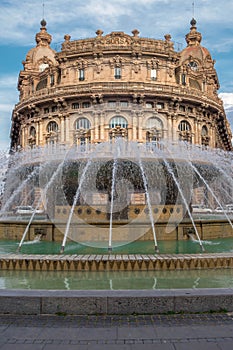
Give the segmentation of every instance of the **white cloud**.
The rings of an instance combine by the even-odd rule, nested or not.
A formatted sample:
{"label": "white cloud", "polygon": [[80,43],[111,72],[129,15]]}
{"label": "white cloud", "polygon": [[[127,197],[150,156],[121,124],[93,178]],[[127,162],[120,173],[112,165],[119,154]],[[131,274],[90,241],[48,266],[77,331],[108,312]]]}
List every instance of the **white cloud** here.
{"label": "white cloud", "polygon": [[[0,112],[8,112],[12,110],[13,106],[12,104],[0,104]],[[1,121],[1,117],[0,119]]]}
{"label": "white cloud", "polygon": [[223,101],[225,110],[228,111],[233,111],[233,93],[220,93],[219,96]]}
{"label": "white cloud", "polygon": [[224,108],[226,112],[227,118],[231,126],[231,129],[233,133],[233,93],[222,93],[218,96],[223,100],[224,106]]}
{"label": "white cloud", "polygon": [[[169,30],[172,34],[184,36],[184,26],[188,29],[190,20],[192,16],[192,7],[191,2],[185,5],[183,0],[108,0],[100,0],[97,2],[94,0],[87,0],[84,2],[79,2],[71,0],[50,0],[45,2],[45,18],[48,22],[48,29],[53,35],[55,40],[59,41],[63,39],[64,34],[73,32],[90,33],[102,26],[105,32],[115,30],[129,30],[129,25],[133,30],[136,24],[143,31],[144,35],[151,36],[152,32],[156,34],[156,37],[160,37]],[[35,31],[39,29],[39,23],[43,15],[42,2],[37,0],[33,2],[28,0],[19,2],[18,0],[9,0],[0,4],[0,18],[1,24],[0,41],[4,44],[6,40],[15,44],[18,43],[25,45],[28,41],[33,42]],[[220,5],[219,0],[212,0],[210,5],[210,1],[202,1],[197,4],[195,12],[198,18],[198,24],[207,31],[217,27],[215,25],[221,23],[221,27],[217,26],[219,31],[227,27],[231,28],[233,24],[233,3],[226,0],[222,0]],[[118,28],[112,28],[118,26]]]}
{"label": "white cloud", "polygon": [[10,139],[10,124],[12,111],[14,107],[15,103],[17,103],[18,97],[18,92],[16,88],[17,84],[17,74],[7,75],[5,74],[0,76],[0,126],[1,124],[0,133],[0,149],[6,149],[9,147]]}
{"label": "white cloud", "polygon": [[17,84],[18,74],[14,75],[15,74],[11,75],[1,75],[0,78],[0,89],[10,89],[14,88],[16,89]]}

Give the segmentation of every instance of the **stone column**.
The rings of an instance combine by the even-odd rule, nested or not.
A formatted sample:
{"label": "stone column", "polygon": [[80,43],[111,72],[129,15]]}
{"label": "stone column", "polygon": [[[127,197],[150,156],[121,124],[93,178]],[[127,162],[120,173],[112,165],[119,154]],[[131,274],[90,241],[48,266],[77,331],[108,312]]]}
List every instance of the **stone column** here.
{"label": "stone column", "polygon": [[40,145],[39,144],[39,122],[36,122],[36,146]]}
{"label": "stone column", "polygon": [[197,144],[201,145],[201,124],[200,120],[198,120],[197,125]]}
{"label": "stone column", "polygon": [[215,131],[215,127],[214,125],[210,125],[210,130],[209,128],[210,133],[210,135],[209,133],[210,139],[209,146],[214,148],[215,146],[216,138]]}
{"label": "stone column", "polygon": [[138,121],[137,119],[138,131],[138,141],[141,142],[143,141],[142,126],[142,119],[143,115],[142,113],[138,113],[137,117]]}
{"label": "stone column", "polygon": [[132,141],[133,135],[132,137],[133,134],[132,125],[129,125],[127,131],[128,132],[127,139],[130,141]]}
{"label": "stone column", "polygon": [[39,145],[44,146],[43,135],[43,122],[41,119],[39,122]]}
{"label": "stone column", "polygon": [[106,129],[104,126],[104,141],[109,141],[109,128]]}
{"label": "stone column", "polygon": [[94,141],[95,141],[95,128],[94,127],[90,129],[91,143]]}
{"label": "stone column", "polygon": [[137,118],[135,114],[135,112],[132,116],[132,138],[135,142],[137,139]]}
{"label": "stone column", "polygon": [[65,125],[64,116],[62,115],[60,115],[60,132],[61,138],[60,142],[63,143],[64,143],[65,139]]}
{"label": "stone column", "polygon": [[195,117],[194,124],[194,131],[193,129],[194,134],[194,138],[193,143],[196,144],[198,143],[198,137],[197,139],[198,131],[197,120]]}
{"label": "stone column", "polygon": [[23,127],[21,133],[22,140],[21,141],[21,145],[23,149],[25,146],[25,127]]}
{"label": "stone column", "polygon": [[28,146],[29,145],[28,142],[28,128],[29,127],[25,126],[24,131],[24,146]]}
{"label": "stone column", "polygon": [[105,119],[103,115],[101,115],[100,118],[100,138],[102,142],[104,141],[105,137],[105,131],[104,126],[105,122],[104,124],[104,119]]}
{"label": "stone column", "polygon": [[100,115],[98,114],[97,113],[94,117],[94,134],[93,139],[98,140],[99,140],[100,136],[99,135],[99,125]]}
{"label": "stone column", "polygon": [[70,132],[70,128],[69,123],[70,119],[69,118],[69,114],[65,115],[65,140],[64,140],[67,144],[71,144],[72,143],[72,139],[71,141],[69,137]]}
{"label": "stone column", "polygon": [[171,114],[168,114],[167,117],[167,136],[168,140],[172,139],[172,118]]}
{"label": "stone column", "polygon": [[174,113],[171,117],[172,119],[172,141],[174,141],[178,140],[178,131],[176,123],[177,117]]}

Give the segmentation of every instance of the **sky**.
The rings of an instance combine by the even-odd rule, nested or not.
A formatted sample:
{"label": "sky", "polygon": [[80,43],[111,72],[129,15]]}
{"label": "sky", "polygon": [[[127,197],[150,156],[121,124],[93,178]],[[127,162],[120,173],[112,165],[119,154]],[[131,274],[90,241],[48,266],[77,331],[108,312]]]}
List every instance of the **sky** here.
{"label": "sky", "polygon": [[202,33],[202,45],[210,51],[212,58],[216,60],[215,67],[217,71],[220,85],[219,95],[223,100],[227,116],[233,131],[233,15],[233,1],[225,0],[109,0],[81,0],[0,0],[0,21],[1,25],[0,38],[0,150],[6,150],[9,146],[10,140],[9,136],[12,110],[18,101],[17,81],[20,70],[24,68],[21,61],[25,60],[27,52],[36,45],[35,40],[35,34],[40,31],[40,21],[44,17],[47,22],[47,31],[53,36],[52,48],[59,51],[65,34],[71,34],[71,40],[94,37],[97,29],[102,29],[105,35],[113,31],[123,31],[129,35],[134,28],[139,29],[141,37],[149,37],[157,39],[164,39],[165,34],[170,33],[176,50],[186,48],[185,35],[190,31],[190,20],[194,17],[197,22],[197,30]]}

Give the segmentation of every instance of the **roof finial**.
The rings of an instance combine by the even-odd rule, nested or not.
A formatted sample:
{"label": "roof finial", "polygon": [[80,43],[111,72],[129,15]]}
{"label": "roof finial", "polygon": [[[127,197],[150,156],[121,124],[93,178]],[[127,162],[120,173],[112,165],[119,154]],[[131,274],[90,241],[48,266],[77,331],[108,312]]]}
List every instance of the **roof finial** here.
{"label": "roof finial", "polygon": [[43,8],[43,14],[42,18],[44,18],[44,7],[45,5],[43,0],[43,6],[42,4]]}
{"label": "roof finial", "polygon": [[42,27],[45,27],[47,23],[46,22],[44,18],[44,0],[42,3],[42,19],[40,23]]}
{"label": "roof finial", "polygon": [[46,27],[46,23],[47,24],[44,18],[44,9],[45,5],[43,0],[42,6],[43,10],[42,11],[42,19],[40,23],[42,27]]}
{"label": "roof finial", "polygon": [[195,3],[193,0],[192,5],[192,21],[191,19],[190,23],[192,27],[190,29],[194,28],[195,30],[196,26],[195,13]]}
{"label": "roof finial", "polygon": [[43,12],[43,18],[40,23],[41,25],[40,32],[36,34],[36,38],[37,46],[49,46],[51,42],[52,38],[52,36],[48,33],[47,32],[46,26],[47,24],[44,18],[44,6],[45,8],[44,0],[43,0],[42,4]]}
{"label": "roof finial", "polygon": [[43,18],[40,23],[43,28],[45,28],[47,23],[46,22]]}
{"label": "roof finial", "polygon": [[195,25],[196,27],[196,21],[193,17],[192,20],[191,19],[190,23],[192,27],[190,29],[194,28],[195,29],[196,29]]}
{"label": "roof finial", "polygon": [[199,45],[202,39],[201,33],[200,33],[197,31],[196,22],[195,18],[192,18],[190,22],[191,26],[190,28],[190,32],[186,35],[186,41],[188,45],[188,46],[192,46],[195,45],[195,46]]}
{"label": "roof finial", "polygon": [[195,3],[193,0],[192,5],[192,17],[195,18]]}

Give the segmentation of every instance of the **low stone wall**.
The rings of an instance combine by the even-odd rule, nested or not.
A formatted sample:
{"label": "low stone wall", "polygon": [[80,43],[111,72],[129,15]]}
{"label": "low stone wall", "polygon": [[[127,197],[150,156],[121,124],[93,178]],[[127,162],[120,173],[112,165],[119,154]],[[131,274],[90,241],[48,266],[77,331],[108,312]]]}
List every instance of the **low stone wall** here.
{"label": "low stone wall", "polygon": [[[74,235],[73,239],[80,242],[91,241],[108,241],[109,237],[109,221],[98,221],[87,224],[83,223],[73,225],[69,233],[72,238],[72,230],[74,231]],[[155,222],[156,240],[184,240],[188,239],[190,234],[195,235],[195,231],[191,222],[187,219],[183,219],[178,225],[169,221],[170,222]],[[34,240],[36,235],[41,234],[43,240],[50,241],[57,241],[62,242],[67,223],[63,221],[59,221],[55,224],[48,221],[41,221],[33,221],[24,240]],[[200,238],[204,240],[227,237],[233,237],[233,230],[228,220],[222,219],[216,219],[214,220],[195,220],[196,228]],[[127,235],[129,235],[129,241],[133,240],[135,230],[141,230],[142,234],[136,234],[136,240],[154,240],[151,225],[147,223],[138,221],[137,223],[128,225],[129,228],[127,233],[127,221],[118,221],[113,224],[113,228],[116,229],[118,240],[127,240]],[[29,221],[7,221],[5,222],[0,222],[0,239],[21,240]],[[98,230],[98,235],[97,232],[96,227],[102,228],[102,230]]]}
{"label": "low stone wall", "polygon": [[222,311],[233,311],[233,289],[200,289],[198,290],[184,289],[180,290],[130,291],[56,291],[34,290],[30,291],[26,290],[0,290],[1,314],[24,315],[22,314],[31,315],[55,314],[70,315],[110,315],[145,314],[182,313],[208,312],[213,311],[217,312]]}

